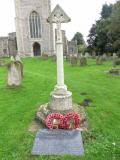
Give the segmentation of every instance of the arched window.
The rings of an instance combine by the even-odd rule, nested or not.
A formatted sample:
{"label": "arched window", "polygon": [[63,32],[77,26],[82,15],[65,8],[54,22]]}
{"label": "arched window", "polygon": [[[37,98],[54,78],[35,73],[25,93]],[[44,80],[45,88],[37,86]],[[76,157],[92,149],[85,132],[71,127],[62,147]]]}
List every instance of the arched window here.
{"label": "arched window", "polygon": [[40,38],[41,36],[41,27],[39,14],[35,11],[33,11],[30,15],[29,19],[30,27],[30,32],[31,38]]}

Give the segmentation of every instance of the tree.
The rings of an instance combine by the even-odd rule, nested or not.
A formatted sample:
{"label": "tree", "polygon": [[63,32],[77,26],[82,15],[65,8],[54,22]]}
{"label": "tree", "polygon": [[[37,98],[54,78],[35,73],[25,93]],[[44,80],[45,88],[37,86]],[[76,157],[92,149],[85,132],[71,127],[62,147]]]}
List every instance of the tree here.
{"label": "tree", "polygon": [[110,17],[111,13],[112,13],[112,9],[113,5],[111,3],[110,5],[104,4],[102,8],[101,15],[101,17],[105,19],[109,17]]}
{"label": "tree", "polygon": [[81,45],[85,44],[85,42],[83,38],[83,35],[79,32],[77,32],[72,39],[72,41],[77,41],[77,45]]}
{"label": "tree", "polygon": [[119,52],[120,52],[120,1],[116,1],[118,2],[113,6],[113,10],[111,16],[111,22],[109,30],[109,34],[108,34],[111,39],[111,41],[113,45],[114,51]]}
{"label": "tree", "polygon": [[96,53],[101,55],[108,52],[113,52],[112,41],[110,31],[109,32],[111,21],[111,16],[113,8],[113,5],[110,5],[104,4],[102,8],[101,14],[101,18],[97,21],[96,20],[96,24],[92,25],[91,29],[90,30],[90,34],[89,32],[87,43],[88,41],[88,50],[98,52]]}
{"label": "tree", "polygon": [[97,32],[95,42],[96,50],[100,55],[104,55],[103,54],[111,51],[111,48],[109,46],[110,40],[108,36],[109,27],[110,23],[110,18],[105,19],[107,20],[103,19],[100,19],[102,20],[97,21],[96,28],[96,34]]}
{"label": "tree", "polygon": [[87,43],[88,43],[88,47],[87,48],[88,52],[91,52],[95,51],[95,46],[96,32],[96,24],[93,24],[89,32]]}

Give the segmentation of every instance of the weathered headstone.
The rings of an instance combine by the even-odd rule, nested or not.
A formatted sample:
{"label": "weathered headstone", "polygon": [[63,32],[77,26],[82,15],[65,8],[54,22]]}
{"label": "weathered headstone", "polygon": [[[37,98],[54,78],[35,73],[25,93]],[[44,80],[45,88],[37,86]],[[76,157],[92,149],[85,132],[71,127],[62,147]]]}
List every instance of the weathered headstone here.
{"label": "weathered headstone", "polygon": [[12,56],[11,58],[11,62],[7,65],[8,73],[7,78],[7,82],[8,86],[19,86],[21,83],[23,75],[23,66],[21,62],[20,61],[16,61]]}
{"label": "weathered headstone", "polygon": [[44,53],[43,52],[42,57],[45,61],[46,60],[48,59],[48,54]]}
{"label": "weathered headstone", "polygon": [[80,66],[86,66],[87,64],[87,58],[85,56],[81,56],[80,61]]}
{"label": "weathered headstone", "polygon": [[69,155],[78,155],[76,156],[84,155],[84,150],[82,141],[81,132],[78,130],[59,130],[61,129],[56,130],[40,129],[37,134],[36,137],[32,151],[32,155]]}
{"label": "weathered headstone", "polygon": [[118,55],[117,57],[116,53],[113,53],[112,64],[113,62],[112,67],[112,68],[116,68],[116,63],[118,59]]}
{"label": "weathered headstone", "polygon": [[70,62],[71,66],[76,66],[77,64],[77,57],[72,55],[70,58]]}
{"label": "weathered headstone", "polygon": [[102,57],[103,56],[97,56],[96,59],[96,63],[97,65],[101,65],[103,60]]}
{"label": "weathered headstone", "polygon": [[86,58],[90,58],[91,57],[89,53],[87,52],[86,51],[85,56]]}
{"label": "weathered headstone", "polygon": [[107,61],[107,55],[104,53],[102,57],[103,61]]}
{"label": "weathered headstone", "polygon": [[113,53],[112,64],[112,69],[109,70],[109,73],[115,75],[119,75],[120,73],[120,71],[117,67],[116,69],[116,64],[118,59],[118,55],[117,57],[116,53]]}
{"label": "weathered headstone", "polygon": [[92,56],[92,59],[96,59],[96,52],[93,51],[91,54],[92,54],[91,58]]}

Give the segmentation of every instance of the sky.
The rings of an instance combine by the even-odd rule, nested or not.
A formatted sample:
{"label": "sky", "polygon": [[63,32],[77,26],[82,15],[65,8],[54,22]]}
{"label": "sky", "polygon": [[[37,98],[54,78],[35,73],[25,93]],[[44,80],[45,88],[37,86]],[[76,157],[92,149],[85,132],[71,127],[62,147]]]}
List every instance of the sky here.
{"label": "sky", "polygon": [[[93,23],[95,23],[95,21],[99,19],[101,10],[103,4],[108,3],[106,4],[114,3],[117,1],[115,0],[51,0],[52,4],[52,8],[53,10],[57,3],[58,4],[64,9],[67,14],[71,19],[71,22],[62,25],[62,29],[64,29],[66,30],[66,34],[68,39],[71,40],[75,33],[77,32],[81,32],[86,40],[89,33],[89,31]],[[15,30],[15,20],[14,22],[15,15],[14,0],[0,0],[0,36],[8,36],[6,35],[10,32],[14,32]]]}

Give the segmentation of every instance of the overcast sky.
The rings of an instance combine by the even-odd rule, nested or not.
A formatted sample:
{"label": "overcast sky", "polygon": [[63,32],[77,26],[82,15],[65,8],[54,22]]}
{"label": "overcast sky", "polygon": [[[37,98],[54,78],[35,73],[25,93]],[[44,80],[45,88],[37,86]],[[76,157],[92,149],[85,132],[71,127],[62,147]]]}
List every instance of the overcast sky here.
{"label": "overcast sky", "polygon": [[[82,33],[83,34],[85,39],[88,34],[91,27],[93,23],[95,23],[96,20],[99,19],[102,6],[105,3],[113,3],[117,0],[51,0],[52,2],[52,9],[54,8],[57,3],[59,3],[61,6],[66,12],[71,19],[71,22],[62,26],[64,30],[65,28],[68,39],[70,40],[77,31]],[[15,13],[14,4],[14,0],[0,0],[0,36],[8,36],[6,35],[10,32],[14,32],[15,30],[15,25],[14,21]]]}

